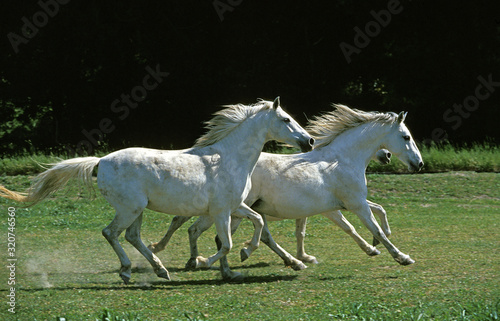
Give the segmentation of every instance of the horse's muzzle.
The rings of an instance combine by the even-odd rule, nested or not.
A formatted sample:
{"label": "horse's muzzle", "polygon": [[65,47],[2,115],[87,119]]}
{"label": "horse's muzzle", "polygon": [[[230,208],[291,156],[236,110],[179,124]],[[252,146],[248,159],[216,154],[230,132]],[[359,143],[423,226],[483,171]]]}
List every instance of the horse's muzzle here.
{"label": "horse's muzzle", "polygon": [[421,160],[418,164],[410,163],[410,167],[412,171],[417,172],[421,170],[424,165],[424,164]]}
{"label": "horse's muzzle", "polygon": [[304,141],[301,140],[299,143],[299,147],[300,147],[302,152],[308,152],[312,150],[315,142],[315,139],[311,137],[311,138],[308,139]]}

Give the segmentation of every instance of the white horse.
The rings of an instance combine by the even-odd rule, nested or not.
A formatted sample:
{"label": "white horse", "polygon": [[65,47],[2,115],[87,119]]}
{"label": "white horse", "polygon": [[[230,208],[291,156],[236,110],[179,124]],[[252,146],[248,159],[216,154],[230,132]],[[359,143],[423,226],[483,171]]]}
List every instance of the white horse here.
{"label": "white horse", "polygon": [[[410,257],[397,249],[388,239],[390,232],[385,213],[382,207],[366,200],[367,192],[365,172],[366,166],[378,149],[385,148],[389,150],[407,165],[409,170],[419,170],[423,165],[421,155],[404,122],[406,114],[366,112],[351,109],[342,105],[335,105],[336,109],[324,115],[315,118],[308,127],[309,132],[318,139],[316,147],[313,152],[290,155],[283,155],[262,153],[252,177],[252,189],[245,202],[261,213],[277,219],[299,219],[321,214],[342,225],[346,232],[356,234],[354,228],[340,213],[341,208],[355,213],[378,241],[382,243],[397,262],[403,265],[415,263]],[[280,248],[272,239],[266,225],[262,236],[264,242],[271,244],[283,254],[285,262],[300,269],[302,264]],[[197,221],[190,230],[192,235],[197,236],[212,224],[207,217]],[[378,250],[368,244],[359,236],[354,238],[365,252],[375,254]],[[381,216],[383,230],[372,214],[372,210]],[[227,268],[222,265],[221,270]]]}
{"label": "white horse", "polygon": [[[315,257],[305,253],[305,247],[304,243],[307,220],[307,217],[296,219],[296,226],[297,254],[296,259],[278,245],[272,238],[270,234],[266,237],[260,239],[284,260],[286,266],[290,266],[297,271],[308,267],[299,261],[306,263],[318,263]],[[378,241],[374,238],[373,247],[368,244],[356,231],[354,227],[345,218],[340,211],[334,211],[331,215],[326,216],[344,231],[354,239],[361,249],[371,256],[380,254],[380,251],[374,247]],[[196,222],[188,229],[191,252],[191,257],[185,268],[195,268],[195,261],[198,256],[197,240],[201,234],[213,224],[208,220],[200,218],[200,222]],[[148,247],[154,254],[164,250],[173,235],[191,217],[179,216],[175,216],[172,221],[165,235],[159,242],[151,244]],[[385,211],[381,205],[370,202],[371,209],[378,215],[382,223],[382,228],[386,236],[390,237],[390,230]],[[391,153],[385,149],[381,149],[371,158],[383,165],[389,164],[391,160]],[[238,217],[234,217],[232,221],[234,231],[242,220]],[[271,216],[266,218],[272,221],[281,220]],[[260,170],[263,166],[259,166],[260,157],[255,170]],[[272,157],[273,153],[265,156]],[[256,175],[256,177],[262,177],[262,175]],[[248,257],[245,253],[242,257]],[[261,157],[266,153],[262,153]],[[250,206],[253,204],[246,204]]]}
{"label": "white horse", "polygon": [[[235,214],[248,218],[254,223],[255,229],[251,250],[258,247],[263,225],[262,217],[243,203],[250,190],[250,177],[265,142],[274,139],[299,147],[304,151],[310,151],[315,140],[287,114],[280,108],[278,98],[273,102],[262,101],[252,106],[232,105],[216,113],[214,118],[207,122],[208,132],[197,140],[193,148],[173,151],[133,148],[118,151],[101,158],[94,157],[76,158],[60,162],[50,169],[40,174],[26,196],[0,187],[0,196],[34,204],[61,188],[70,178],[80,178],[90,186],[93,168],[98,165],[97,183],[102,195],[116,210],[116,217],[102,232],[122,262],[119,274],[126,284],[131,279],[131,263],[118,240],[118,236],[126,229],[125,238],[149,261],[158,277],[169,279],[169,274],[161,262],[143,243],[140,236],[144,208],[168,214],[189,216],[198,215],[208,216],[215,222],[217,231],[222,243],[221,249],[214,255],[207,258],[197,258],[197,267],[209,267],[216,261],[228,253],[232,246],[230,229],[231,213],[239,211]],[[238,278],[240,274],[228,272],[230,278]]]}

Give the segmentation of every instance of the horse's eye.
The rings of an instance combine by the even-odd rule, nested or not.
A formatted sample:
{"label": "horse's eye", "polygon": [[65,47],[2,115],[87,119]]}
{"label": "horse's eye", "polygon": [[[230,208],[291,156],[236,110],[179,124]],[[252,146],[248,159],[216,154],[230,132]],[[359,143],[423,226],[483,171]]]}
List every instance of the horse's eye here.
{"label": "horse's eye", "polygon": [[404,138],[403,139],[407,141],[411,140],[410,139],[410,136],[406,135],[402,137]]}
{"label": "horse's eye", "polygon": [[291,122],[290,118],[285,118],[282,120],[286,123],[290,123]]}

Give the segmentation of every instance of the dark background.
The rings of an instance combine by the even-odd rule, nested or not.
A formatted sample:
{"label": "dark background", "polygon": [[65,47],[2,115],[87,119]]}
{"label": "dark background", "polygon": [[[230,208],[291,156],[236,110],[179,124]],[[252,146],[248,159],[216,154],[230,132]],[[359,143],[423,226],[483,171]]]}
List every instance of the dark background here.
{"label": "dark background", "polygon": [[[5,155],[28,151],[70,151],[82,154],[133,146],[161,148],[187,148],[204,132],[203,124],[222,104],[255,103],[257,98],[272,100],[279,95],[283,106],[303,125],[312,116],[331,109],[330,104],[334,102],[369,111],[410,111],[406,122],[418,142],[442,141],[444,134],[451,143],[459,145],[475,142],[499,142],[500,86],[496,87],[487,99],[480,100],[477,109],[461,116],[452,111],[455,121],[443,119],[446,111],[475,93],[480,77],[500,83],[500,2],[493,1],[400,1],[401,12],[392,15],[390,23],[370,38],[370,42],[348,63],[340,47],[341,42],[354,46],[355,26],[364,30],[367,23],[375,20],[370,11],[386,10],[390,1],[255,1],[205,0],[135,1],[131,0],[85,1],[73,0],[59,6],[57,13],[43,22],[43,9],[38,1],[11,1],[3,6],[0,16],[0,154]],[[169,73],[126,117],[111,110],[112,102],[142,84],[148,66]],[[14,33],[22,37],[23,24],[38,17],[41,27],[14,50],[8,35]],[[99,138],[99,122],[107,118],[112,122],[113,130]],[[94,140],[83,134],[84,130],[93,133]],[[223,12],[222,3],[231,9]],[[48,4],[56,0],[41,0]]]}

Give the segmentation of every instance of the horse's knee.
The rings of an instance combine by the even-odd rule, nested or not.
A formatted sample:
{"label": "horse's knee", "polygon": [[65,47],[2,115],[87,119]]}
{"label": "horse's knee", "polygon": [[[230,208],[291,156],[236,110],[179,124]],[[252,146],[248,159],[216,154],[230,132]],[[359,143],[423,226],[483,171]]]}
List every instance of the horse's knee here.
{"label": "horse's knee", "polygon": [[295,233],[296,239],[302,240],[305,239],[306,235],[305,225],[301,225],[297,224],[296,227]]}
{"label": "horse's knee", "polygon": [[134,244],[136,243],[139,238],[140,240],[140,235],[137,231],[129,229],[127,229],[125,234],[125,238],[129,243]]}
{"label": "horse's knee", "polygon": [[352,226],[347,225],[344,225],[340,226],[342,230],[346,233],[350,235],[353,235],[356,231],[354,227]]}
{"label": "horse's knee", "polygon": [[219,251],[223,254],[225,255],[229,253],[232,247],[231,244],[222,244],[220,245],[220,249]]}
{"label": "horse's knee", "polygon": [[107,227],[103,229],[102,232],[103,237],[104,237],[109,241],[111,241],[113,238],[113,234],[111,230]]}
{"label": "horse's knee", "polygon": [[191,235],[194,233],[195,233],[196,229],[197,228],[193,225],[191,225],[188,229],[188,234]]}
{"label": "horse's knee", "polygon": [[262,229],[264,226],[264,222],[261,216],[258,217],[257,216],[253,222],[254,228],[257,229]]}
{"label": "horse's knee", "polygon": [[261,240],[264,244],[269,245],[270,243],[270,238],[268,234],[268,233],[263,232],[261,236]]}
{"label": "horse's knee", "polygon": [[136,239],[135,235],[132,234],[127,231],[125,234],[125,238],[129,243],[133,244]]}
{"label": "horse's knee", "polygon": [[378,230],[380,231],[375,231],[373,234],[374,238],[378,240],[378,241],[382,241],[387,238],[386,237],[386,236],[382,231]]}

